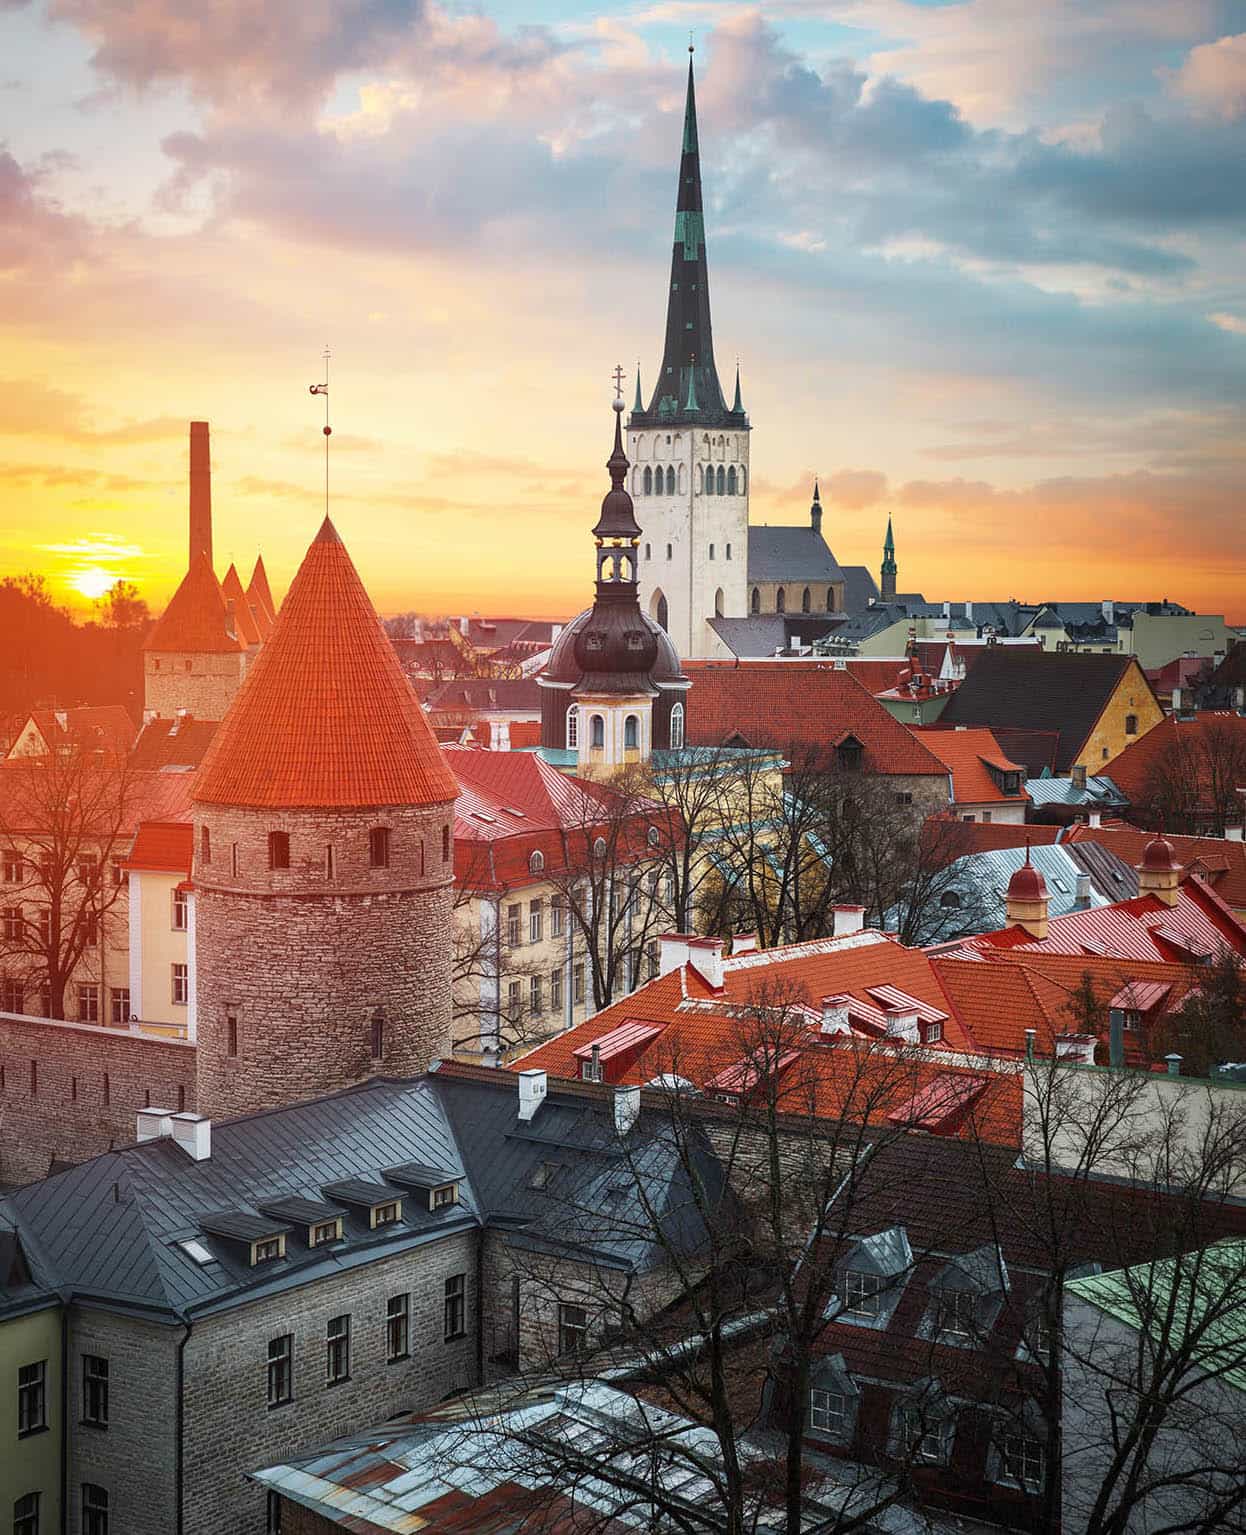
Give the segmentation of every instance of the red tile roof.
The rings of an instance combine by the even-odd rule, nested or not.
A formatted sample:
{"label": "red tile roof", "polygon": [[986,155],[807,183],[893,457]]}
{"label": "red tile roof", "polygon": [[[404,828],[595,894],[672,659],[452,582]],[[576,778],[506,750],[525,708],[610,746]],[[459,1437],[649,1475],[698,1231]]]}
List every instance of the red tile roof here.
{"label": "red tile roof", "polygon": [[263,807],[360,807],[451,803],[459,787],[410,687],[340,537],[327,517],[292,583],[269,641],[260,649],[205,756],[196,779],[194,797],[202,802]]}
{"label": "red tile roof", "polygon": [[126,753],[135,741],[136,727],[127,710],[121,705],[84,706],[62,711],[35,710],[30,717],[49,749],[53,749],[59,744],[69,744],[84,750],[98,749],[120,754]]}
{"label": "red tile roof", "polygon": [[1007,795],[1000,789],[988,766],[994,766],[1001,771],[1022,772],[1021,766],[1007,758],[989,729],[979,728],[945,730],[918,727],[916,731],[925,746],[945,764],[953,778],[953,796],[956,804],[1003,803],[1026,805],[1029,799],[1021,787],[1016,795]]}
{"label": "red tile roof", "polygon": [[1050,919],[1047,938],[1036,939],[1019,924],[961,940],[959,948],[983,950],[998,949],[1070,954],[1095,954],[1131,959],[1186,962],[1194,955],[1212,955],[1227,949],[1246,955],[1246,929],[1233,915],[1229,906],[1195,876],[1182,882],[1177,905],[1171,908],[1151,893],[1106,906],[1070,912]]}
{"label": "red tile roof", "polygon": [[196,557],[163,613],[143,642],[143,651],[167,653],[200,653],[217,654],[235,652],[245,649],[243,641],[230,631],[226,605],[220,586],[205,555],[201,553]]}
{"label": "red tile roof", "polygon": [[[1165,833],[1185,871],[1199,874],[1227,904],[1235,908],[1246,908],[1246,843],[1217,838],[1188,836]],[[1064,842],[1096,842],[1109,849],[1126,862],[1135,866],[1141,862],[1145,847],[1155,834],[1120,823],[1095,828],[1085,824],[1077,824],[1065,831]]]}
{"label": "red tile roof", "polygon": [[221,590],[227,608],[232,614],[236,631],[249,648],[255,646],[261,642],[261,631],[244,591],[235,565],[231,563],[221,584]]}
{"label": "red tile roof", "polygon": [[[158,771],[123,771],[114,763],[86,770],[82,791],[99,808],[97,835],[107,836],[119,829],[130,837],[144,820],[169,821],[190,821],[190,791],[193,775],[188,772]],[[49,779],[39,776],[47,771],[39,757],[0,761],[0,826],[10,833],[47,831]],[[64,781],[52,779],[54,790]]]}
{"label": "red tile roof", "polygon": [[887,775],[946,775],[946,768],[927,746],[888,712],[851,673],[828,662],[752,662],[744,663],[689,661],[684,667],[693,684],[688,707],[687,738],[690,745],[719,746],[741,739],[746,745],[786,751],[794,749],[826,753],[828,742],[850,735],[862,742],[864,770]]}
{"label": "red tile roof", "polygon": [[271,620],[275,620],[277,611],[271,592],[262,556],[257,557],[247,589],[247,594],[252,600],[262,603],[266,609]]}
{"label": "red tile roof", "polygon": [[944,860],[950,862],[962,856],[1008,848],[1055,843],[1060,840],[1063,827],[1036,823],[965,822],[946,813],[927,819],[925,830],[927,846],[932,850],[937,849]]}
{"label": "red tile roof", "polygon": [[1201,712],[1187,721],[1170,714],[1112,759],[1105,770],[1135,807],[1146,806],[1154,791],[1154,775],[1158,771],[1179,776],[1187,782],[1197,784],[1199,808],[1211,808],[1209,756],[1220,763],[1222,772],[1232,762],[1246,760],[1246,717],[1226,712]]}
{"label": "red tile roof", "polygon": [[189,875],[192,865],[193,843],[193,827],[190,822],[143,822],[139,827],[129,856],[124,866],[130,870],[165,872]]}
{"label": "red tile roof", "polygon": [[168,767],[198,767],[219,725],[218,721],[202,720],[188,716],[180,716],[173,718],[156,716],[145,725],[130,754],[131,768],[153,770]]}
{"label": "red tile roof", "polygon": [[854,677],[873,695],[893,689],[901,672],[909,669],[910,663],[907,658],[889,658],[885,659],[850,657],[845,662],[848,672]]}

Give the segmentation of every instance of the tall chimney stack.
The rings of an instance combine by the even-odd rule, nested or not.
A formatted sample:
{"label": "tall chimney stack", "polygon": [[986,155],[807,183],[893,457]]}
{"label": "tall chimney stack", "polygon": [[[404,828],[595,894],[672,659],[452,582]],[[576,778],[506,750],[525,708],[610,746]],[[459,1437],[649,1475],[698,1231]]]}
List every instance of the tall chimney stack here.
{"label": "tall chimney stack", "polygon": [[211,480],[209,434],[209,422],[193,420],[190,424],[189,522],[189,566],[193,566],[199,553],[205,554],[210,566],[213,560],[211,507]]}

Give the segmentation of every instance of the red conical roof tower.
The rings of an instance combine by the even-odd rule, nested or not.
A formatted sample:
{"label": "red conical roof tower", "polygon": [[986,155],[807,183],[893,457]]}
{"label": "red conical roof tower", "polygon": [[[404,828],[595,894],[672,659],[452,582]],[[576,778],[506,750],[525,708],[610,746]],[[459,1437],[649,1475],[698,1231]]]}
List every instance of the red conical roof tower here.
{"label": "red conical roof tower", "polygon": [[192,653],[229,653],[245,649],[244,644],[230,628],[226,603],[219,584],[205,555],[201,552],[193,559],[187,572],[163,613],[143,643],[144,651],[179,654]]}
{"label": "red conical roof tower", "polygon": [[335,528],[326,516],[288,592],[271,635],[255,659],[200,768],[193,795],[197,802],[250,807],[305,808],[424,805],[453,802],[459,789]]}
{"label": "red conical roof tower", "polygon": [[261,638],[261,632],[244,591],[235,565],[231,563],[221,586],[222,594],[234,617],[236,631],[248,647],[259,645]]}
{"label": "red conical roof tower", "polygon": [[254,602],[262,603],[266,608],[270,619],[275,619],[277,610],[271,592],[262,555],[257,557],[247,589],[247,595]]}

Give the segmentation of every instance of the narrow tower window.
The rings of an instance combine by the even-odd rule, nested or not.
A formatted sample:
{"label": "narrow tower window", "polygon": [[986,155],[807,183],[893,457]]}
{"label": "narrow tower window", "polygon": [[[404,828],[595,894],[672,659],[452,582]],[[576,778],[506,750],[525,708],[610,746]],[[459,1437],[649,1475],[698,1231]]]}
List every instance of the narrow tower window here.
{"label": "narrow tower window", "polygon": [[288,869],[290,865],[290,853],[289,834],[283,831],[275,830],[268,833],[268,857],[270,869]]}
{"label": "narrow tower window", "polygon": [[811,591],[807,586],[802,593],[801,607],[802,613],[809,613],[811,610]]}
{"label": "narrow tower window", "polygon": [[590,747],[595,750],[604,750],[604,718],[598,714],[593,714],[590,720]]}
{"label": "narrow tower window", "polygon": [[684,707],[682,703],[676,703],[671,710],[670,721],[670,745],[672,749],[677,750],[682,749],[684,744]]}
{"label": "narrow tower window", "polygon": [[333,845],[327,845],[325,851],[325,876],[327,880],[332,881],[335,877],[335,857]]}
{"label": "narrow tower window", "polygon": [[705,468],[705,494],[710,495],[714,494],[715,488],[715,475],[713,465],[707,465]]}
{"label": "narrow tower window", "polygon": [[786,609],[786,602],[785,589],[779,586],[776,593],[776,612],[780,613],[784,613]]}
{"label": "narrow tower window", "polygon": [[442,829],[442,850],[443,864],[448,863],[451,857],[451,829],[449,824],[445,824]]}
{"label": "narrow tower window", "polygon": [[211,863],[211,850],[210,831],[206,824],[201,827],[201,860],[205,865]]}
{"label": "narrow tower window", "polygon": [[732,545],[728,542],[725,546],[725,557],[729,562],[732,558]]}
{"label": "narrow tower window", "polygon": [[644,470],[643,481],[643,495],[649,495],[652,493],[652,470],[650,466],[646,466]]}
{"label": "narrow tower window", "polygon": [[828,587],[826,593],[826,612],[832,612],[835,610],[834,599],[834,587]]}
{"label": "narrow tower window", "polygon": [[674,466],[666,468],[666,493],[670,496],[674,496],[676,489],[676,478]]}
{"label": "narrow tower window", "polygon": [[383,1059],[384,1043],[384,1011],[378,1008],[371,1017],[371,1055],[374,1060],[379,1060]]}
{"label": "narrow tower window", "polygon": [[637,716],[629,714],[625,719],[624,728],[624,744],[625,750],[638,750],[639,744],[639,721]]}
{"label": "narrow tower window", "polygon": [[566,749],[575,751],[578,747],[578,733],[579,711],[577,705],[571,705],[566,712]]}
{"label": "narrow tower window", "polygon": [[372,828],[369,833],[369,862],[371,867],[376,868],[388,867],[390,862],[390,829],[382,826]]}
{"label": "narrow tower window", "polygon": [[226,1052],[228,1056],[235,1058],[238,1054],[238,1020],[235,1015],[229,1014],[226,1020]]}
{"label": "narrow tower window", "polygon": [[751,613],[755,615],[760,613],[761,607],[760,590],[754,586],[751,593],[750,606]]}
{"label": "narrow tower window", "polygon": [[708,558],[712,561],[715,557],[715,547],[714,543],[710,543],[708,549]]}
{"label": "narrow tower window", "polygon": [[728,469],[727,476],[727,495],[735,495],[737,490],[736,470],[733,466]]}

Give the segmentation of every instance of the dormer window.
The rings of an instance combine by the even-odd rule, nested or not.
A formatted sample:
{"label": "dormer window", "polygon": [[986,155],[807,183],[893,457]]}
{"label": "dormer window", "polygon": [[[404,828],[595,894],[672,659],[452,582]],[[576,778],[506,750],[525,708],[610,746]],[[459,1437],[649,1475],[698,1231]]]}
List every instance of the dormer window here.
{"label": "dormer window", "polygon": [[971,1291],[960,1290],[942,1293],[936,1300],[936,1323],[939,1333],[943,1335],[950,1334],[958,1340],[969,1340],[975,1336],[977,1295]]}
{"label": "dormer window", "polygon": [[545,865],[545,861],[543,853],[539,850],[534,850],[529,857],[529,872],[534,875],[543,872]]}
{"label": "dormer window", "polygon": [[951,1260],[930,1282],[930,1303],[919,1327],[920,1336],[945,1344],[962,1347],[979,1346],[990,1332],[1002,1308],[1010,1284],[1002,1256],[994,1245],[989,1244]]}
{"label": "dormer window", "polygon": [[913,1461],[926,1464],[946,1465],[949,1461],[955,1433],[955,1415],[949,1411],[932,1416],[929,1406],[922,1404],[907,1404],[901,1411],[903,1447]]}
{"label": "dormer window", "polygon": [[600,652],[604,647],[604,637],[600,633],[590,632],[585,637],[585,650],[592,652]]}
{"label": "dormer window", "polygon": [[851,1315],[873,1319],[879,1315],[881,1296],[886,1287],[886,1281],[882,1275],[849,1269],[844,1274],[844,1310]]}
{"label": "dormer window", "polygon": [[634,630],[629,630],[626,635],[626,646],[629,651],[639,651],[644,648],[645,640],[645,636],[642,631]]}
{"label": "dormer window", "polygon": [[312,1226],[309,1231],[309,1247],[314,1248],[342,1239],[342,1221],[340,1217],[333,1220],[318,1223]]}
{"label": "dormer window", "polygon": [[398,1222],[401,1217],[401,1200],[393,1200],[372,1207],[370,1224],[373,1229],[386,1225]]}
{"label": "dormer window", "polygon": [[262,1263],[278,1260],[285,1256],[285,1235],[278,1235],[273,1237],[252,1243],[251,1252],[251,1265],[256,1266]]}
{"label": "dormer window", "polygon": [[854,1436],[860,1390],[847,1370],[842,1354],[811,1360],[809,1376],[808,1426],[811,1433],[841,1445],[849,1445]]}
{"label": "dormer window", "polygon": [[429,1209],[434,1211],[452,1206],[458,1203],[458,1183],[451,1182],[429,1191]]}
{"label": "dormer window", "polygon": [[320,1191],[325,1198],[340,1206],[344,1205],[356,1210],[361,1218],[365,1215],[370,1230],[401,1221],[403,1217],[402,1199],[391,1194],[383,1185],[364,1179],[351,1178],[324,1185]]}

